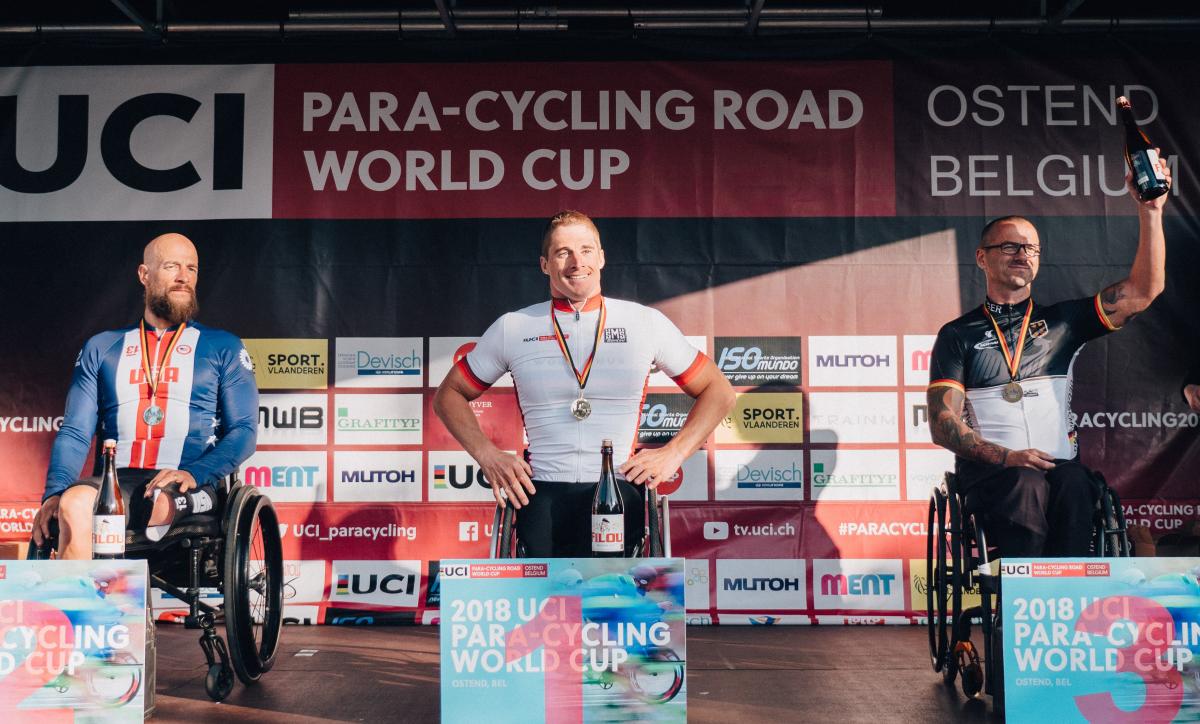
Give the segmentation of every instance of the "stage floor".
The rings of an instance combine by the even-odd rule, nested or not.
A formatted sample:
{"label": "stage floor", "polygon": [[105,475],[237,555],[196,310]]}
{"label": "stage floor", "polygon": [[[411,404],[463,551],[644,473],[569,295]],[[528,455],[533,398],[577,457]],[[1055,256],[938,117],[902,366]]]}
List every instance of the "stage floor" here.
{"label": "stage floor", "polygon": [[[929,667],[925,628],[912,626],[782,627],[691,627],[688,631],[688,722],[752,724],[886,722],[996,722],[989,699],[966,701],[958,690],[950,691]],[[284,629],[280,654],[274,669],[255,688],[237,684],[227,701],[214,705],[203,691],[204,657],[197,643],[199,632],[172,625],[159,626],[156,722],[250,722],[438,722],[440,709],[438,627],[380,627],[290,626]]]}

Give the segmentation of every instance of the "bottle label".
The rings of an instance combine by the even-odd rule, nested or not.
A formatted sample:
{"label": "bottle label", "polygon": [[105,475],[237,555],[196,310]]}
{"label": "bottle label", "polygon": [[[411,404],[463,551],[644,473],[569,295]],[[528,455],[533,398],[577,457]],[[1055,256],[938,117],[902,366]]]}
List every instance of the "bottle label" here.
{"label": "bottle label", "polygon": [[601,553],[624,552],[624,525],[623,514],[609,515],[592,514],[592,551]]}
{"label": "bottle label", "polygon": [[94,515],[92,542],[93,554],[116,555],[125,554],[125,517],[121,515]]}
{"label": "bottle label", "polygon": [[1166,180],[1159,164],[1159,157],[1154,149],[1146,149],[1142,152],[1132,155],[1132,163],[1136,186],[1143,189],[1149,186],[1160,184]]}

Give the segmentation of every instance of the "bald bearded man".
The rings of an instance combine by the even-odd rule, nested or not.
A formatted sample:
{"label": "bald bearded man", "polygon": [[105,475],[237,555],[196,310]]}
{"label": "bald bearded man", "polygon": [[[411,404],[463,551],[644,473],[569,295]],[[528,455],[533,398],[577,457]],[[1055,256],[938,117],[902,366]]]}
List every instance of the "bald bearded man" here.
{"label": "bald bearded man", "polygon": [[[136,275],[145,289],[143,317],[133,326],[98,334],[87,340],[76,361],[62,426],[54,442],[42,504],[34,520],[33,540],[39,547],[50,534],[49,521],[58,518],[60,531],[58,551],[62,559],[91,559],[92,515],[100,477],[79,478],[93,437],[116,440],[118,475],[133,525],[145,524],[160,536],[179,512],[201,512],[215,503],[215,484],[252,454],[256,445],[258,393],[250,357],[238,336],[193,322],[198,310],[196,291],[199,268],[196,246],[182,234],[170,233],[154,238],[146,247]],[[152,496],[156,489],[164,489],[172,495]]]}

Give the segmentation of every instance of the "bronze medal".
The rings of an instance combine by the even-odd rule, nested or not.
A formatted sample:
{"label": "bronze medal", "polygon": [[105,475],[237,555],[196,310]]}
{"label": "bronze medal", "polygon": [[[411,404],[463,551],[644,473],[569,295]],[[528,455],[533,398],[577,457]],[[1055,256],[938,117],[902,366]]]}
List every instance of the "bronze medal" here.
{"label": "bronze medal", "polygon": [[991,323],[996,334],[998,345],[1004,357],[1010,376],[1011,381],[1003,386],[1001,395],[1004,400],[1010,403],[1018,403],[1023,399],[1024,393],[1022,386],[1018,382],[1021,358],[1023,351],[1024,342],[1029,325],[1033,307],[1032,299],[1030,299],[1013,350],[1009,350],[1006,338],[995,319],[987,308],[987,303],[982,306],[985,315]]}
{"label": "bronze medal", "polygon": [[1018,403],[1023,397],[1023,387],[1018,383],[1013,381],[1004,385],[1002,389],[1002,398],[1009,403]]}

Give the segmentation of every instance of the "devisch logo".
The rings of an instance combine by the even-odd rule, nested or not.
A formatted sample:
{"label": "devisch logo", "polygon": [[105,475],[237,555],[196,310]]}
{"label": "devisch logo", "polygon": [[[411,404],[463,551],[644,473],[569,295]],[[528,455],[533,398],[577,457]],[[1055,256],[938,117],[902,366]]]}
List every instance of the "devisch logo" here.
{"label": "devisch logo", "polygon": [[801,382],[801,337],[718,337],[713,341],[718,367],[731,384],[742,386],[777,385],[799,386]]}

